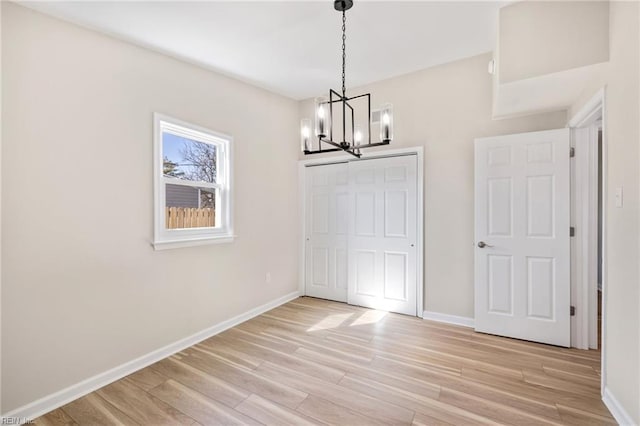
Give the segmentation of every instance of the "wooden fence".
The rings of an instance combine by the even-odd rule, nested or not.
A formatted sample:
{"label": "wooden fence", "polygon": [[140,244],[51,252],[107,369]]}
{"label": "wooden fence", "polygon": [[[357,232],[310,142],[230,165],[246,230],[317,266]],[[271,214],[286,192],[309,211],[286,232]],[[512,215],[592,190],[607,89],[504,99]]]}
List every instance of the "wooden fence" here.
{"label": "wooden fence", "polygon": [[189,228],[206,227],[211,227],[215,226],[215,210],[212,208],[200,208],[166,207],[166,212],[165,216],[167,229]]}

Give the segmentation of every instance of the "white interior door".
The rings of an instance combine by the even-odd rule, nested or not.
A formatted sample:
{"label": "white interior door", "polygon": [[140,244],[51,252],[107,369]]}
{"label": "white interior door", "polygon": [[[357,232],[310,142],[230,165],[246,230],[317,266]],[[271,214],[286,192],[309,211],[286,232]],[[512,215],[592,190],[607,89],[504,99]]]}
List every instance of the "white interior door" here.
{"label": "white interior door", "polygon": [[355,161],[349,163],[349,227],[348,248],[349,252],[348,283],[348,302],[352,304],[416,316],[416,300],[417,286],[416,277],[417,159],[415,155]]}
{"label": "white interior door", "polygon": [[344,163],[307,167],[306,172],[306,210],[305,226],[306,230],[305,293],[309,296],[345,302],[347,301],[347,268],[348,192],[348,164]]}
{"label": "white interior door", "polygon": [[475,324],[477,331],[562,346],[570,346],[570,136],[569,129],[556,130],[479,139],[475,141]]}

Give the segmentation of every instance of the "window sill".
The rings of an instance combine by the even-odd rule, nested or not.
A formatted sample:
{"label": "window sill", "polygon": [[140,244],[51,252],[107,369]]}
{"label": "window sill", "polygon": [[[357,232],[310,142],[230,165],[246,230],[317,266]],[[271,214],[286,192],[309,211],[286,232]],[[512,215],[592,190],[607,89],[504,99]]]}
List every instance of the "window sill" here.
{"label": "window sill", "polygon": [[152,244],[155,250],[162,250],[207,245],[215,244],[230,243],[234,241],[236,235],[222,235],[212,237],[200,238],[184,239],[176,240],[156,241]]}

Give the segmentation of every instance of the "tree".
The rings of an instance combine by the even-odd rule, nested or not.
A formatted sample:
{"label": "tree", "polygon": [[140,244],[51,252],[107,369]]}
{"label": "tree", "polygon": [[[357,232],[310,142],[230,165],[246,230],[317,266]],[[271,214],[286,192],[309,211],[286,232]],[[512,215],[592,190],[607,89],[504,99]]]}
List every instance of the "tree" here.
{"label": "tree", "polygon": [[185,174],[179,168],[179,164],[171,161],[165,156],[163,159],[163,175],[170,176],[178,178],[182,178]]}
{"label": "tree", "polygon": [[[185,163],[185,175],[187,179],[195,181],[200,181],[212,183],[216,183],[217,171],[216,146],[207,143],[195,142],[185,142],[181,150],[181,154]],[[215,194],[214,190],[202,190],[200,193],[200,205],[204,208],[215,208]]]}
{"label": "tree", "polygon": [[202,181],[212,183],[216,183],[217,172],[216,149],[214,145],[206,143],[196,142],[185,143],[180,151],[185,162],[185,175],[189,180]]}

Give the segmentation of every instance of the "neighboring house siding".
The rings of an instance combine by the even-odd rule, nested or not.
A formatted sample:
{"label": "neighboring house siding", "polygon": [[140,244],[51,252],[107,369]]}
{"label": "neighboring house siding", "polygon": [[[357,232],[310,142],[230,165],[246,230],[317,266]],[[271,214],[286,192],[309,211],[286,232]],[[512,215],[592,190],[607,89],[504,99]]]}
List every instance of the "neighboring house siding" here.
{"label": "neighboring house siding", "polygon": [[166,186],[166,207],[178,207],[199,208],[199,190],[188,186],[168,184]]}

